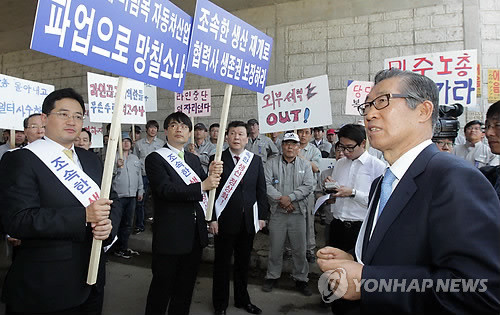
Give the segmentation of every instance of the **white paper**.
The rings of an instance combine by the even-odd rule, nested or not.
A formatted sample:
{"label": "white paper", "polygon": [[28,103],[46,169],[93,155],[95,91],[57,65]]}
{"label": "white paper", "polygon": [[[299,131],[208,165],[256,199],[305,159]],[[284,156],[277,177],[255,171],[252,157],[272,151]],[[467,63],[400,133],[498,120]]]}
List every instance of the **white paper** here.
{"label": "white paper", "polygon": [[314,210],[313,215],[315,214],[318,209],[326,200],[330,198],[330,194],[328,194],[326,195],[321,197],[316,200],[318,201],[316,201]]}
{"label": "white paper", "polygon": [[258,210],[257,202],[256,201],[253,207],[254,225],[255,229],[255,233],[258,233],[260,229],[259,221]]}

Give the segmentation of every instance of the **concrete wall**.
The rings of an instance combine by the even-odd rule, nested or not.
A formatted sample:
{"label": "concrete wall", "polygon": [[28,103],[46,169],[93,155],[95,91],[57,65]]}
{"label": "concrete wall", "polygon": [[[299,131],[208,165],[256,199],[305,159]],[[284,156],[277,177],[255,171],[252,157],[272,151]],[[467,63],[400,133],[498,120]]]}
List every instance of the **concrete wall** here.
{"label": "concrete wall", "polygon": [[[482,63],[483,95],[487,95],[487,68],[500,68],[500,0],[381,0],[377,1],[355,0],[303,0],[232,12],[274,38],[273,52],[268,81],[270,85],[324,74],[328,74],[334,126],[357,121],[360,117],[344,115],[345,91],[348,79],[371,80],[376,72],[382,68],[384,58],[428,52],[468,49],[478,49],[478,60]],[[86,72],[108,73],[33,51],[27,50],[0,55],[0,73],[52,84],[58,88],[70,86],[87,96]],[[201,88],[212,88],[213,117],[198,119],[207,124],[218,122],[225,84],[188,73],[184,89]],[[229,118],[246,120],[257,116],[256,93],[234,87]],[[160,123],[173,109],[173,92],[158,89],[159,112],[147,114],[149,119],[157,119]],[[477,103],[487,106],[487,102],[483,96]],[[371,2],[378,5],[370,7]]]}

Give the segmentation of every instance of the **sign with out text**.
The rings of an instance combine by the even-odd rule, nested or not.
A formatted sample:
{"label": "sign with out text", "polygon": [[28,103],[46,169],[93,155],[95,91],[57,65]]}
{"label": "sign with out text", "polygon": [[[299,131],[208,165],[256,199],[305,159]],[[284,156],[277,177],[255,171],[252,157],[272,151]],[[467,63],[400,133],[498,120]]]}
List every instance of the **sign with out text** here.
{"label": "sign with out text", "polygon": [[207,0],[198,0],[193,21],[193,27],[189,51],[189,59],[186,71],[199,75],[258,92],[264,92],[272,49],[272,38],[245,22],[229,13]]}
{"label": "sign with out text", "polygon": [[346,98],[345,113],[347,115],[359,115],[357,107],[361,104],[365,102],[366,98],[374,84],[373,82],[369,81],[357,81],[349,80],[348,82]]}
{"label": "sign with out text", "polygon": [[[112,117],[119,78],[91,73],[87,73],[89,109],[89,117],[91,122],[100,123],[111,123]],[[123,106],[123,117],[121,122],[124,124],[146,124],[146,116],[144,92],[144,83],[133,80],[127,80],[125,87],[125,102]]]}
{"label": "sign with out text", "polygon": [[488,69],[488,80],[487,84],[488,88],[488,101],[492,103],[497,101],[500,100],[500,69]]}
{"label": "sign with out text", "polygon": [[146,112],[156,112],[157,110],[157,87],[150,84],[145,83],[145,104]]}
{"label": "sign with out text", "polygon": [[330,97],[327,74],[317,77],[281,84],[266,87],[264,93],[257,93],[257,99],[259,123],[261,133],[268,133],[330,125],[332,120]]}
{"label": "sign with out text", "polygon": [[477,104],[477,50],[462,50],[460,51],[454,51],[435,53],[431,53],[409,56],[391,58],[385,59],[384,66],[386,69],[393,68],[398,68],[404,70],[412,71],[426,76],[433,80],[437,85],[440,91],[439,98],[439,104],[450,104],[459,103],[465,106],[473,106]]}
{"label": "sign with out text", "polygon": [[91,144],[90,148],[103,148],[103,127],[102,123],[96,123],[90,122],[89,116],[88,105],[89,104],[85,103],[85,107],[86,111],[85,116],[83,123],[83,128],[90,132],[91,134]]}
{"label": "sign with out text", "polygon": [[169,1],[162,0],[44,0],[38,2],[35,22],[30,47],[35,50],[147,83],[170,90],[179,92],[183,90],[192,18]]}
{"label": "sign with out text", "polygon": [[211,116],[211,89],[199,89],[197,90],[187,90],[182,93],[175,93],[175,106],[174,110],[182,112],[191,117]]}
{"label": "sign with out text", "polygon": [[47,95],[54,91],[54,86],[37,82],[22,79],[0,74],[0,128],[7,129],[24,130],[23,123],[24,119],[34,113],[41,113],[43,101]]}

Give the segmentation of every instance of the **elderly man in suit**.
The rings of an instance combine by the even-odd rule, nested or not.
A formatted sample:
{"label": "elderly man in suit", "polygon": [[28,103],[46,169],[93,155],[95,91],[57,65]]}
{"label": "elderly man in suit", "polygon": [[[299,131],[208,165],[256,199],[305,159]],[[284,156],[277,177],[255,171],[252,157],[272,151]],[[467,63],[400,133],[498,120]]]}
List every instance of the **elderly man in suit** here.
{"label": "elderly man in suit", "polygon": [[247,290],[248,270],[255,233],[264,227],[269,209],[266,192],[266,185],[263,164],[261,158],[257,155],[244,149],[248,141],[248,125],[242,121],[234,121],[228,124],[227,138],[229,147],[222,154],[222,160],[224,164],[224,168],[221,179],[221,184],[217,189],[214,217],[210,225],[210,230],[215,236],[215,256],[212,294],[215,314],[225,314],[229,298],[231,259],[234,251],[234,298],[236,307],[245,309],[248,313],[259,314],[263,311],[252,303]]}
{"label": "elderly man in suit", "polygon": [[[2,221],[7,233],[16,238],[22,240],[5,280],[3,295],[7,314],[49,313],[54,314],[100,314],[102,307],[105,274],[103,261],[101,259],[96,286],[86,285],[86,280],[92,243],[92,239],[107,240],[113,227],[110,218],[111,200],[98,197],[102,174],[102,165],[96,154],[74,147],[73,141],[79,135],[82,128],[85,109],[82,97],[70,88],[53,91],[45,98],[42,108],[42,122],[45,127],[45,138],[5,155],[0,168],[0,212]],[[84,181],[96,195],[91,196],[97,201],[90,203],[82,197],[86,188],[79,189]],[[111,214],[119,218],[121,214],[114,208]],[[58,166],[54,168],[54,160]]]}
{"label": "elderly man in suit", "polygon": [[[342,274],[337,280],[348,284],[344,299],[359,300],[362,314],[498,314],[500,310],[500,203],[493,188],[480,172],[466,161],[438,150],[432,143],[433,126],[438,117],[438,90],[436,84],[428,78],[413,72],[390,69],[379,72],[375,78],[375,84],[367,97],[366,102],[359,107],[360,114],[364,116],[368,137],[373,147],[383,152],[384,158],[390,165],[383,176],[373,182],[369,196],[370,200],[369,211],[359,233],[354,256],[335,248],[323,248],[318,253],[318,263],[323,271],[331,270]],[[475,283],[475,288],[467,287]],[[375,283],[379,288],[373,290]]]}
{"label": "elderly man in suit", "polygon": [[188,314],[203,247],[208,244],[207,226],[205,220],[206,203],[207,197],[205,192],[218,186],[222,169],[222,162],[213,162],[209,168],[210,174],[208,178],[203,170],[199,159],[196,155],[184,150],[184,146],[187,142],[193,127],[190,118],[183,113],[177,112],[169,115],[164,122],[164,126],[167,142],[164,147],[148,155],[145,161],[146,173],[151,184],[155,209],[154,218],[152,248],[153,253],[152,264],[152,271],[153,275],[147,299],[146,314],[165,314],[168,306],[168,314]]}

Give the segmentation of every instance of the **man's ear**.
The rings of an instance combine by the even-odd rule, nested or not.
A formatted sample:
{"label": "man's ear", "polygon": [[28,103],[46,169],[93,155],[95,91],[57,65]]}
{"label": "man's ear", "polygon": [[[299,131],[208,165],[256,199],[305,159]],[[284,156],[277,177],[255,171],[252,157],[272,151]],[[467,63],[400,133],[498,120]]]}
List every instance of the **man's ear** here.
{"label": "man's ear", "polygon": [[432,115],[434,108],[434,104],[430,101],[426,100],[418,105],[416,109],[419,113],[419,122],[423,123],[432,120]]}

